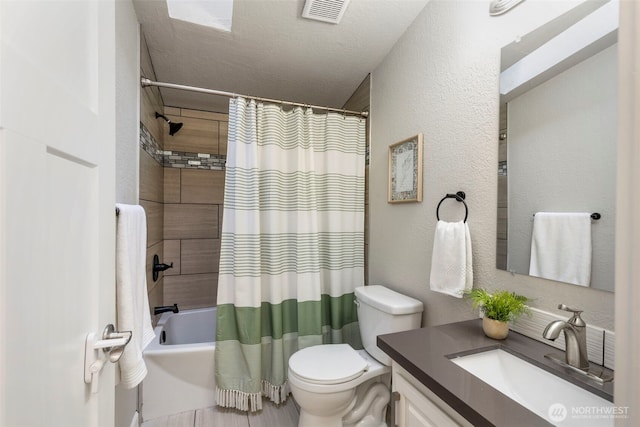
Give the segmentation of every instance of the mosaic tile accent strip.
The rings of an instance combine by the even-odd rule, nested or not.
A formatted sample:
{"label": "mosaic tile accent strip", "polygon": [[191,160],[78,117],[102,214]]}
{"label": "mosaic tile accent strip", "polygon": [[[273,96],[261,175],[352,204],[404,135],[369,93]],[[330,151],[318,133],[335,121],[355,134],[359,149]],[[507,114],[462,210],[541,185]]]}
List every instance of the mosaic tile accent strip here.
{"label": "mosaic tile accent strip", "polygon": [[507,161],[501,161],[500,163],[499,161],[498,172],[498,176],[507,176]]}
{"label": "mosaic tile accent strip", "polygon": [[181,168],[203,169],[212,170],[225,170],[226,156],[206,153],[195,153],[172,151],[164,151],[164,167]]}
{"label": "mosaic tile accent strip", "polygon": [[159,144],[141,121],[140,126],[140,145],[148,154],[164,167],[181,168],[216,170],[225,170],[226,160],[226,156],[206,153],[196,153],[173,151],[166,151],[162,150]]}
{"label": "mosaic tile accent strip", "polygon": [[370,145],[368,139],[367,142],[365,154],[365,165],[370,165]]}
{"label": "mosaic tile accent strip", "polygon": [[163,151],[157,141],[141,121],[140,123],[140,140],[139,142],[142,149],[146,152],[160,164],[164,164],[164,158]]}

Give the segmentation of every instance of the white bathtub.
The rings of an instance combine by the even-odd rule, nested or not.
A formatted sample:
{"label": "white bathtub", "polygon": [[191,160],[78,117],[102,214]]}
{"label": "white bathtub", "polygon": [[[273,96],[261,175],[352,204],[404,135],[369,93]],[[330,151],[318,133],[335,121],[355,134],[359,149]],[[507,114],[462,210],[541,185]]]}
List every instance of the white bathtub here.
{"label": "white bathtub", "polygon": [[170,312],[162,314],[155,329],[156,338],[143,352],[148,373],[142,384],[142,416],[144,421],[168,415],[215,405],[215,379],[214,361],[216,318],[216,307],[201,309],[185,310],[175,314]]}

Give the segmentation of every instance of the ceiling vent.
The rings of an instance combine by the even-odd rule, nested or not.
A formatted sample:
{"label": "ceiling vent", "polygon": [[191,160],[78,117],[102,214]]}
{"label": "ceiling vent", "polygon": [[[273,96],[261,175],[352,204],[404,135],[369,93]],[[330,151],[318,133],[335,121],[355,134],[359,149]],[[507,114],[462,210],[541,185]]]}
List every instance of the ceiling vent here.
{"label": "ceiling vent", "polygon": [[305,18],[329,23],[338,24],[340,21],[349,3],[349,0],[307,0],[302,13],[302,17]]}

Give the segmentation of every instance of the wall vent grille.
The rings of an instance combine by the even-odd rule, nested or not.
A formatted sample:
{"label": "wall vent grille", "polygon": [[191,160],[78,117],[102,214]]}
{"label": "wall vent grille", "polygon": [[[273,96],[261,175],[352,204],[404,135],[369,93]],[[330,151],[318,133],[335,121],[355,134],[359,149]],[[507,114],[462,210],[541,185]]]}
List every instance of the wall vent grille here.
{"label": "wall vent grille", "polygon": [[349,0],[307,0],[302,13],[302,17],[309,19],[336,24],[339,23],[349,3]]}

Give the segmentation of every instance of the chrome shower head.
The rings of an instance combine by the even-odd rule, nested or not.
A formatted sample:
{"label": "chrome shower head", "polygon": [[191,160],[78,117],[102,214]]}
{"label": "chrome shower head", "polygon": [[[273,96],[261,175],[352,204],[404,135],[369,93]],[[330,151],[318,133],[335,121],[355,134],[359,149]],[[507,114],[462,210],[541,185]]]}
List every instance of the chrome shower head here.
{"label": "chrome shower head", "polygon": [[155,117],[164,119],[169,125],[169,135],[172,136],[176,133],[182,128],[183,124],[184,123],[179,123],[173,122],[167,118],[167,117],[162,114],[155,112]]}

